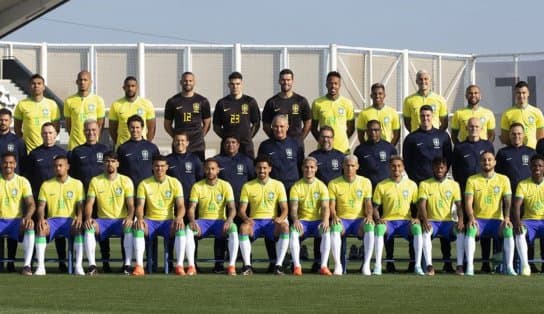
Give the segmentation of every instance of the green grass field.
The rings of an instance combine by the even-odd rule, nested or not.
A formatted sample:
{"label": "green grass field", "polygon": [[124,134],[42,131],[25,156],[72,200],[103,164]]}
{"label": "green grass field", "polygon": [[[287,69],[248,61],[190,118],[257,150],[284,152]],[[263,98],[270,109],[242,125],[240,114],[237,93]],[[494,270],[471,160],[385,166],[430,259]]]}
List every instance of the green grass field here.
{"label": "green grass field", "polygon": [[[39,313],[44,312],[140,312],[229,313],[342,313],[382,312],[399,313],[425,312],[430,313],[494,312],[539,313],[544,311],[540,299],[540,289],[544,288],[544,275],[534,274],[530,277],[509,277],[501,275],[479,275],[467,277],[439,273],[433,277],[419,277],[412,274],[385,274],[379,277],[364,277],[357,273],[359,261],[349,263],[349,274],[341,277],[324,277],[306,272],[301,278],[288,275],[281,277],[264,274],[265,264],[257,264],[257,274],[249,277],[240,276],[231,277],[209,273],[210,264],[202,263],[203,273],[195,277],[177,277],[172,275],[154,274],[143,277],[131,277],[118,274],[101,274],[95,277],[78,277],[54,273],[56,264],[48,264],[49,274],[44,277],[26,277],[16,274],[0,274],[1,303],[0,312],[18,313],[23,312]],[[202,256],[209,256],[211,251],[211,239],[202,242],[200,250]],[[407,250],[403,241],[398,241],[398,254],[401,258]],[[264,254],[258,245],[255,254]],[[48,256],[54,256],[53,250],[48,250]],[[310,266],[308,262],[303,265],[306,271]],[[119,246],[115,240],[111,248]],[[441,269],[441,263],[436,263],[437,269]],[[114,264],[114,271],[121,265]],[[397,268],[405,268],[400,262]]]}

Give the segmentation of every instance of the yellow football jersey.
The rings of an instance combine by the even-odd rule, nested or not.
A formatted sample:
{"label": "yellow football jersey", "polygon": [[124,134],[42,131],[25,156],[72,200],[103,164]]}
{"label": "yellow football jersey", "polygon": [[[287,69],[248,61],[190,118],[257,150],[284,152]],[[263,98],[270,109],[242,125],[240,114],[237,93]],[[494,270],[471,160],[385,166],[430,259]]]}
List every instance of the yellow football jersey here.
{"label": "yellow football jersey", "polygon": [[85,143],[86,139],[84,132],[84,122],[89,119],[98,120],[105,117],[105,105],[103,100],[101,97],[94,94],[90,94],[86,97],[82,97],[77,94],[74,94],[66,99],[64,103],[64,117],[71,119],[71,131],[69,135],[68,149],[69,151],[76,147]]}
{"label": "yellow football jersey", "polygon": [[359,115],[356,121],[356,126],[357,130],[365,131],[367,127],[367,123],[372,120],[376,120],[380,122],[382,131],[381,134],[381,138],[387,142],[391,142],[393,135],[393,131],[400,130],[400,121],[398,113],[392,107],[386,106],[380,109],[376,109],[374,106],[370,106],[359,113]]}
{"label": "yellow football jersey", "polygon": [[468,136],[467,128],[468,120],[473,117],[480,119],[481,127],[480,138],[488,140],[487,134],[488,130],[494,130],[496,125],[495,124],[495,118],[493,112],[489,109],[478,106],[479,107],[475,110],[469,107],[465,107],[456,111],[453,115],[452,120],[452,124],[451,129],[458,131],[458,139],[460,142],[465,141]]}
{"label": "yellow football jersey", "polygon": [[69,176],[65,182],[59,182],[55,176],[42,184],[39,191],[38,201],[46,202],[47,206],[47,214],[48,218],[53,218],[57,217],[64,218],[75,218],[77,213],[77,204],[85,200],[84,194],[84,190],[82,182]]}
{"label": "yellow football jersey", "polygon": [[389,178],[382,181],[376,186],[373,197],[373,203],[382,206],[383,213],[381,217],[385,220],[407,220],[411,219],[411,214],[410,207],[417,202],[418,190],[416,183],[405,176],[400,182],[396,182]]}
{"label": "yellow football jersey", "polygon": [[0,176],[0,200],[1,204],[0,209],[0,219],[10,219],[23,217],[24,199],[28,197],[32,197],[32,190],[29,181],[24,177],[15,174],[11,180],[7,180]]}
{"label": "yellow football jersey", "polygon": [[156,180],[154,175],[143,180],[138,186],[136,195],[137,199],[145,201],[145,217],[154,220],[169,220],[174,218],[175,203],[177,199],[183,199],[183,192],[182,187],[179,181],[173,177],[167,176],[164,181],[160,182]]}
{"label": "yellow football jersey", "polygon": [[298,211],[297,211],[299,220],[312,221],[320,220],[322,215],[321,210],[321,203],[324,201],[329,201],[329,196],[327,187],[323,182],[316,178],[309,184],[304,178],[297,181],[292,187],[290,191],[290,201],[294,201],[298,202]]}
{"label": "yellow football jersey", "polygon": [[523,199],[523,204],[524,212],[523,219],[538,220],[544,220],[544,182],[538,184],[533,181],[532,178],[528,178],[523,180],[517,185],[515,197]]}
{"label": "yellow football jersey", "polygon": [[336,202],[336,208],[335,208],[337,217],[345,219],[353,219],[365,217],[364,201],[372,198],[372,186],[370,180],[362,176],[358,176],[351,182],[346,181],[344,177],[341,176],[330,181],[328,187],[330,200]]}
{"label": "yellow football jersey", "polygon": [[250,218],[255,219],[271,219],[277,217],[277,207],[282,202],[287,202],[287,198],[284,185],[280,181],[269,178],[266,183],[262,183],[257,179],[255,179],[245,183],[242,188],[240,198],[240,203],[248,203],[250,208]]}
{"label": "yellow football jersey", "polygon": [[328,125],[333,128],[335,134],[333,148],[345,153],[349,152],[349,140],[347,136],[347,122],[354,119],[354,108],[352,102],[348,99],[342,96],[340,96],[334,101],[325,96],[315,99],[311,107],[312,119],[318,121],[320,126]]}
{"label": "yellow football jersey", "polygon": [[125,218],[127,215],[126,199],[134,197],[134,187],[130,178],[126,176],[119,174],[112,180],[111,180],[103,174],[91,178],[87,194],[87,198],[96,198],[97,210],[97,214],[98,218],[108,218],[112,219]]}
{"label": "yellow football jersey", "polygon": [[218,179],[215,185],[211,185],[207,183],[206,178],[192,185],[189,201],[198,204],[198,217],[203,219],[222,220],[226,220],[226,207],[229,202],[234,202],[234,197],[233,190],[230,184],[226,181]]}
{"label": "yellow football jersey", "polygon": [[507,133],[513,123],[520,123],[524,125],[525,135],[524,143],[529,147],[535,149],[537,144],[536,133],[537,129],[544,128],[544,118],[540,109],[531,105],[527,104],[521,108],[517,106],[511,107],[504,112],[501,117],[501,131]]}
{"label": "yellow football jersey", "polygon": [[[125,97],[119,99],[111,105],[108,117],[109,120],[116,121],[118,122],[118,136],[116,144],[116,149],[125,142],[130,139],[130,135],[127,124],[128,118],[136,114],[142,117],[144,122],[155,118],[155,113],[153,105],[149,100],[139,97],[132,102],[128,101]],[[144,126],[143,135],[145,136],[147,132],[145,125]]]}
{"label": "yellow football jersey", "polygon": [[44,97],[39,103],[30,98],[25,99],[19,102],[15,108],[13,116],[16,120],[22,121],[22,125],[23,139],[26,145],[27,152],[31,151],[42,144],[43,142],[41,135],[41,128],[44,123],[49,122],[55,122],[60,120],[60,111],[55,101]]}
{"label": "yellow football jersey", "polygon": [[459,183],[447,178],[440,182],[434,178],[430,178],[423,181],[419,184],[418,195],[419,200],[423,199],[427,201],[426,205],[427,217],[429,220],[440,221],[452,221],[452,207],[454,203],[461,200],[461,195]]}
{"label": "yellow football jersey", "polygon": [[465,195],[473,195],[473,210],[475,218],[488,219],[503,219],[502,202],[503,197],[511,196],[510,180],[506,176],[496,173],[490,178],[486,178],[480,173],[478,173],[469,177],[466,184]]}
{"label": "yellow football jersey", "polygon": [[410,131],[412,132],[419,128],[420,124],[420,114],[419,109],[424,105],[430,105],[433,110],[433,126],[438,129],[440,125],[440,117],[444,117],[448,115],[448,109],[447,104],[444,98],[440,95],[433,92],[430,92],[427,96],[423,96],[417,92],[405,98],[403,105],[403,116],[411,119]]}

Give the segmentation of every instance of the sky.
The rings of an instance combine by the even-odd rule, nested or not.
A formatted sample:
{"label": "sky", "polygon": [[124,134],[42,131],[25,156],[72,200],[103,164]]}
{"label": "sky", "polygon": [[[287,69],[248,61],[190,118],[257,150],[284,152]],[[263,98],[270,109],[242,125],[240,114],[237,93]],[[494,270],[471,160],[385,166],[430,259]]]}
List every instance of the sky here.
{"label": "sky", "polygon": [[6,41],[64,43],[134,43],[139,42],[173,44],[267,44],[292,45],[332,44],[372,48],[405,49],[434,52],[467,53],[507,53],[537,51],[544,51],[541,32],[544,27],[544,1],[531,0],[522,2],[480,0],[433,1],[425,0],[389,0],[373,1],[351,0],[303,0],[240,0],[222,1],[202,0],[196,1],[172,0],[139,1],[127,0],[72,0],[2,39]]}

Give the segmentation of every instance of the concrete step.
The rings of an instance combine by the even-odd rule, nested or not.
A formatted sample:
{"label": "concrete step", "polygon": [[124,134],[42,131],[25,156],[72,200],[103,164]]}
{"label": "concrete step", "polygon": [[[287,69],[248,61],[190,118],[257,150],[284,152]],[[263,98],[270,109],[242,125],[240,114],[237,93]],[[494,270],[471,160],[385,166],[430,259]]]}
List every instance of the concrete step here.
{"label": "concrete step", "polygon": [[6,90],[8,95],[10,96],[10,100],[12,104],[13,108],[15,106],[17,102],[28,97],[27,96],[17,85],[15,85],[11,80],[7,79],[0,79],[0,86],[1,86]]}

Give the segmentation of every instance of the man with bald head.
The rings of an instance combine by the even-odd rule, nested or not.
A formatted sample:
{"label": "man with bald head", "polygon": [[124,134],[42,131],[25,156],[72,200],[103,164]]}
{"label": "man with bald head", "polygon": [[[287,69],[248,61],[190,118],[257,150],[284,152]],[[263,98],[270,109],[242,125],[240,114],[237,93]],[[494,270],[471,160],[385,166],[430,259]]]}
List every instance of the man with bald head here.
{"label": "man with bald head", "polygon": [[84,122],[90,119],[96,120],[98,125],[98,137],[103,126],[105,118],[105,107],[103,98],[91,92],[92,81],[90,72],[86,70],[82,70],[77,74],[76,84],[78,89],[76,93],[68,97],[64,103],[64,116],[66,120],[66,130],[69,134],[68,150],[70,151],[74,148],[85,143],[86,139],[84,131]]}

